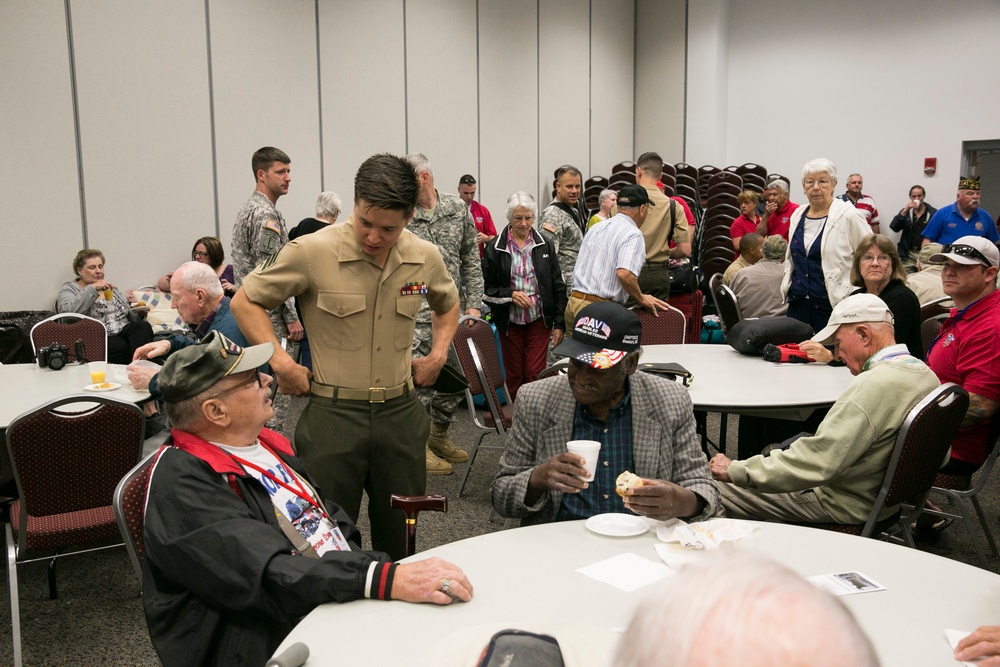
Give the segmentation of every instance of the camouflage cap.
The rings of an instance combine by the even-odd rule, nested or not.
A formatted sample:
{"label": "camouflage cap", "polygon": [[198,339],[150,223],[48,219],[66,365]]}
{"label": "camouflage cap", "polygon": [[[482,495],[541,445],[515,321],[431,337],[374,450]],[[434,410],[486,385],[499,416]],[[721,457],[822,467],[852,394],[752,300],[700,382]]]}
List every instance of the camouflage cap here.
{"label": "camouflage cap", "polygon": [[245,371],[255,369],[268,362],[274,351],[274,345],[270,342],[245,348],[239,346],[217,331],[212,331],[198,343],[181,349],[171,354],[158,375],[158,387],[166,403],[176,403],[195,396],[211,387],[225,377]]}

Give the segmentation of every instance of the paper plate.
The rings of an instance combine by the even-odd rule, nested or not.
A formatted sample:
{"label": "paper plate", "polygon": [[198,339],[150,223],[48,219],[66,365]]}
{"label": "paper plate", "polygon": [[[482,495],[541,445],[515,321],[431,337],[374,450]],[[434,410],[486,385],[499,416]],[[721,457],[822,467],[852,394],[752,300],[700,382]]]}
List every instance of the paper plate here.
{"label": "paper plate", "polygon": [[117,389],[123,386],[119,383],[104,383],[100,384],[91,384],[84,387],[84,390],[88,391],[97,392],[112,391]]}
{"label": "paper plate", "polygon": [[586,520],[585,527],[595,533],[602,535],[616,537],[629,537],[644,534],[649,530],[649,523],[644,517],[619,513],[608,513],[593,516]]}

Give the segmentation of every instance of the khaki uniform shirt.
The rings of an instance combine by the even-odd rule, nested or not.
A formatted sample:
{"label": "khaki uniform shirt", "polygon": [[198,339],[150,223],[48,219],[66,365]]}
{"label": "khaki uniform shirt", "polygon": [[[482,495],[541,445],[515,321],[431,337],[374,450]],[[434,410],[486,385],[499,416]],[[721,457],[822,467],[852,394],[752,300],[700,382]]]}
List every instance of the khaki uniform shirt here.
{"label": "khaki uniform shirt", "polygon": [[404,230],[391,250],[382,269],[371,255],[366,255],[356,239],[351,219],[306,236],[300,237],[284,246],[270,266],[260,266],[244,279],[243,288],[250,300],[266,309],[274,307],[290,295],[298,296],[310,343],[315,380],[321,383],[357,389],[398,386],[411,377],[411,350],[416,316],[425,297],[435,313],[444,314],[454,307],[458,299],[457,290],[436,247]]}
{"label": "khaki uniform shirt", "polygon": [[944,265],[931,265],[923,270],[908,276],[906,282],[906,286],[910,288],[916,295],[920,304],[924,304],[939,298],[948,296],[944,293],[941,276]]}
{"label": "khaki uniform shirt", "polygon": [[723,284],[728,286],[731,285],[733,278],[742,270],[753,265],[745,259],[741,254],[727,268],[723,275]]}
{"label": "khaki uniform shirt", "polygon": [[[689,242],[687,219],[681,206],[665,195],[655,186],[644,186],[650,200],[654,205],[648,208],[647,216],[641,228],[646,247],[646,262],[664,262],[668,260],[670,251],[669,244],[671,240],[677,244]],[[671,208],[673,208],[673,227],[671,230]]]}

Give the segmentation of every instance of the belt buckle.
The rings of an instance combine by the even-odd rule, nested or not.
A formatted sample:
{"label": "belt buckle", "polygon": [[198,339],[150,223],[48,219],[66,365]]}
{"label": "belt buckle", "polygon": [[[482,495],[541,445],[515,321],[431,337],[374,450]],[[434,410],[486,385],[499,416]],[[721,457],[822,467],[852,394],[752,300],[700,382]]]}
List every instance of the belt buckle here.
{"label": "belt buckle", "polygon": [[382,387],[370,387],[368,401],[370,403],[384,403],[386,400],[386,388]]}

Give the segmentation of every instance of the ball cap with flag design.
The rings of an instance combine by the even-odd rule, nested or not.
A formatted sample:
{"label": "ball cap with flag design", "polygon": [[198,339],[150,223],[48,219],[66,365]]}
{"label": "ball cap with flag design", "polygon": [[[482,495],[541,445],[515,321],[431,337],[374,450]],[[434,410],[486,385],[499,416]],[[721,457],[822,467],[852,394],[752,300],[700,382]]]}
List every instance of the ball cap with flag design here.
{"label": "ball cap with flag design", "polygon": [[572,338],[568,337],[554,350],[555,354],[567,356],[597,369],[608,369],[620,362],[629,352],[639,349],[642,330],[641,322],[636,314],[618,303],[610,302],[595,302],[584,307],[578,314],[572,330]]}
{"label": "ball cap with flag design", "polygon": [[826,327],[813,336],[811,340],[825,345],[830,344],[834,335],[839,327],[844,324],[855,324],[875,322],[883,322],[894,323],[893,315],[886,304],[877,296],[865,293],[849,296],[836,305],[832,312]]}
{"label": "ball cap with flag design", "polygon": [[166,403],[176,403],[195,396],[211,387],[224,377],[255,369],[268,362],[274,351],[274,345],[270,342],[243,348],[217,331],[212,331],[198,343],[181,349],[171,354],[158,375],[158,387]]}

